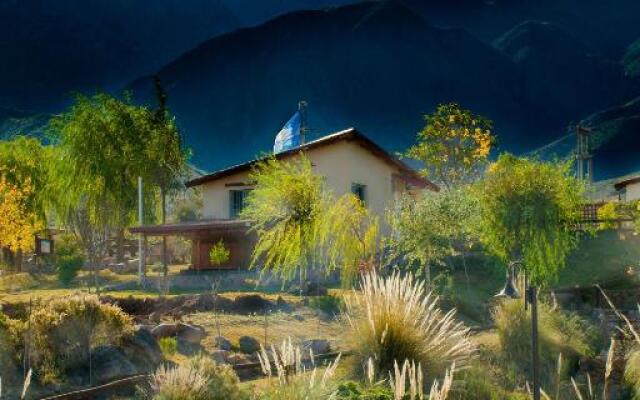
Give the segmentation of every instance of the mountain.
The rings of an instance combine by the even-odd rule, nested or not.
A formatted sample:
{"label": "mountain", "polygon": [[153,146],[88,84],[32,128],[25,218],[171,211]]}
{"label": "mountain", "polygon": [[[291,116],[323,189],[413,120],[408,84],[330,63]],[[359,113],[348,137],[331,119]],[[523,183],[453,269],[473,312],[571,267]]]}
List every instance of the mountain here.
{"label": "mountain", "polygon": [[590,48],[569,32],[558,26],[548,22],[526,21],[509,30],[494,41],[494,46],[508,56],[521,70],[527,83],[531,103],[541,106],[546,118],[561,120],[563,116],[575,116],[586,110],[596,110],[611,106],[611,99],[626,99],[640,93],[640,85],[628,79],[619,63],[611,61],[599,55],[595,49]]}
{"label": "mountain", "polygon": [[[222,35],[205,42],[157,71],[169,93],[169,103],[195,152],[195,163],[204,168],[211,169],[242,161],[271,148],[275,134],[295,109],[298,100],[305,99],[309,104],[309,120],[315,136],[354,125],[390,150],[402,150],[411,144],[422,124],[421,115],[433,110],[437,103],[455,101],[494,120],[502,149],[520,152],[539,146],[559,136],[570,121],[626,100],[637,87],[633,81],[626,81],[620,65],[608,62],[568,33],[550,24],[531,22],[508,28],[492,46],[463,29],[444,28],[429,22],[422,13],[400,1],[378,1],[314,11],[302,11],[286,14],[259,26]],[[141,78],[130,85],[140,102],[153,103],[151,78]],[[576,72],[573,65],[579,65],[584,71]]]}
{"label": "mountain", "polygon": [[0,65],[0,106],[41,111],[56,111],[70,102],[70,91],[93,91],[97,89],[116,90],[137,77],[154,71],[206,39],[245,26],[261,23],[281,13],[305,7],[319,7],[347,2],[343,0],[296,0],[292,1],[268,0],[171,0],[0,0],[0,51],[3,61]]}

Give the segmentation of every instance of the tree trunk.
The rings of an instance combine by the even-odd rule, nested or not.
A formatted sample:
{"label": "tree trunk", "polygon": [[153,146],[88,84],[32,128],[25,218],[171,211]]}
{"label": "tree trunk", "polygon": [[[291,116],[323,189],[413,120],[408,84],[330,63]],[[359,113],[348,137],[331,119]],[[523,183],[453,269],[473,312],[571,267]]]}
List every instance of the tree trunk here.
{"label": "tree trunk", "polygon": [[16,272],[20,273],[22,272],[23,262],[23,254],[22,250],[20,250],[15,253],[15,262]]}
{"label": "tree trunk", "polygon": [[[163,276],[166,278],[168,274],[167,245],[167,237],[163,235],[162,238],[162,254]],[[163,225],[166,224],[166,191],[161,186],[160,190],[161,200],[161,221]]]}
{"label": "tree trunk", "polygon": [[124,262],[124,257],[125,249],[124,251],[125,237],[125,233],[124,228],[118,228],[117,236],[116,241],[116,263],[120,263]]}

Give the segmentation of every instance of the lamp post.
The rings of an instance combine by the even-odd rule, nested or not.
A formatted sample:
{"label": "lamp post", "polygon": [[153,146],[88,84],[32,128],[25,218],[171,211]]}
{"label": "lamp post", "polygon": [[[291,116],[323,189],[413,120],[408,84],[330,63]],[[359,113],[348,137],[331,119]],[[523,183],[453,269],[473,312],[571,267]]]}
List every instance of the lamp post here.
{"label": "lamp post", "polygon": [[[526,289],[525,304],[525,311],[528,302],[531,306],[531,325],[532,329],[531,333],[532,357],[533,400],[540,400],[539,362],[538,339],[538,320],[537,297],[537,288],[534,286],[528,286]],[[514,282],[515,276],[515,270],[516,266],[522,267],[522,261],[514,261],[509,263],[505,285],[500,292],[495,295],[496,298],[507,298],[516,299],[521,297]]]}

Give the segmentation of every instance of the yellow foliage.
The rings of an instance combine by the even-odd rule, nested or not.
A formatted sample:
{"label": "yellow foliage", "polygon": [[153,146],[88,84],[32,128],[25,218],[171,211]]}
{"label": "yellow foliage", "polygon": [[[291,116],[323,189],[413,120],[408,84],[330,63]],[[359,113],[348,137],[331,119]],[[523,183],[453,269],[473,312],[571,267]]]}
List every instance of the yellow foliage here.
{"label": "yellow foliage", "polygon": [[35,235],[39,230],[43,229],[43,225],[38,219],[35,213],[29,210],[26,203],[33,191],[30,179],[26,179],[23,184],[19,186],[9,183],[3,174],[0,178],[0,247],[5,247],[14,252],[24,251],[22,252],[33,251],[35,244]]}

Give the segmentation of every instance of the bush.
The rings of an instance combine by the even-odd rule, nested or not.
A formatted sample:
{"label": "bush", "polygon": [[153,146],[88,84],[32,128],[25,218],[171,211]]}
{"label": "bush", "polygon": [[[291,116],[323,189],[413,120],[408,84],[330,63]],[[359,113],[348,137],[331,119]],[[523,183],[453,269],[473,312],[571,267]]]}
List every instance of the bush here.
{"label": "bush", "polygon": [[330,295],[326,295],[328,296],[323,296],[311,298],[310,302],[310,306],[332,316],[340,314],[344,309],[345,304],[343,298],[338,296]]}
{"label": "bush", "polygon": [[240,382],[232,367],[228,365],[218,365],[212,360],[203,356],[196,356],[183,365],[173,368],[162,367],[152,376],[151,391],[151,397],[155,400],[249,400],[249,395],[239,386]]}
{"label": "bush", "polygon": [[[560,352],[564,360],[561,373],[563,377],[576,368],[579,357],[583,355],[593,355],[600,339],[597,329],[576,315],[553,309],[542,301],[538,306],[539,314],[539,322],[538,326],[540,359],[543,379],[547,379],[549,384],[553,383],[553,378],[556,374],[556,364]],[[525,379],[530,375],[530,363],[520,361],[530,359],[531,349],[531,321],[530,312],[524,310],[523,300],[511,300],[507,299],[500,302],[493,310],[493,317],[498,332],[500,348],[504,360],[519,374]]]}
{"label": "bush", "polygon": [[336,400],[394,400],[394,395],[390,388],[380,385],[369,386],[353,381],[346,381],[339,385],[336,392]]}
{"label": "bush", "polygon": [[29,322],[22,321],[16,335],[17,339],[24,348],[25,337],[29,340],[30,358],[34,372],[42,383],[49,383],[58,379],[65,370],[74,367],[80,367],[86,364],[90,357],[90,352],[93,347],[108,344],[115,344],[123,337],[132,333],[133,329],[132,319],[117,306],[101,303],[96,296],[75,296],[57,299],[35,305]]}
{"label": "bush", "polygon": [[355,347],[360,360],[359,365],[364,365],[370,358],[375,360],[375,370],[385,379],[394,368],[394,363],[410,360],[420,363],[426,374],[425,384],[443,375],[454,361],[459,368],[463,368],[472,357],[476,347],[469,337],[469,329],[455,319],[455,310],[444,313],[438,308],[438,298],[431,293],[426,293],[424,282],[416,280],[410,274],[402,278],[396,273],[387,278],[380,277],[374,272],[363,275],[360,286],[363,293],[350,297],[346,304],[347,318],[353,330],[352,336],[357,341]]}
{"label": "bush", "polygon": [[640,399],[640,348],[636,347],[630,351],[627,357],[624,374],[624,380],[631,390],[633,394],[633,399]]}
{"label": "bush", "polygon": [[62,235],[56,244],[55,264],[58,280],[65,286],[69,286],[76,276],[78,272],[85,262],[85,258],[82,250],[75,237],[71,235]]}
{"label": "bush", "polygon": [[174,355],[177,351],[177,341],[175,337],[164,337],[160,339],[158,343],[160,348],[162,352],[165,356],[169,356]]}

